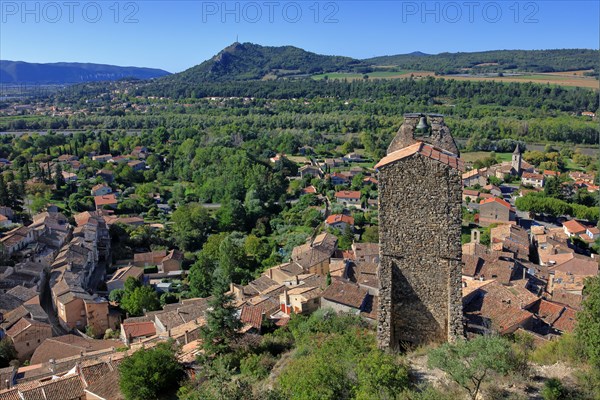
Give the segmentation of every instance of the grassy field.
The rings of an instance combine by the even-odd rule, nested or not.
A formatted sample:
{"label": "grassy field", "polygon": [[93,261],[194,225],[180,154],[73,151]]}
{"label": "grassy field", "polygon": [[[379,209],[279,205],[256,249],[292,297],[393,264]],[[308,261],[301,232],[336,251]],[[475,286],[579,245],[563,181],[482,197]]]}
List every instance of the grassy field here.
{"label": "grassy field", "polygon": [[577,87],[582,87],[586,88],[599,89],[600,83],[599,81],[591,77],[578,76],[576,75],[566,76],[562,73],[542,73],[538,74],[532,74],[516,76],[494,77],[485,77],[475,76],[471,77],[447,75],[441,77],[448,79],[464,80],[485,81],[512,82],[517,82],[521,83],[528,82],[543,84]]}
{"label": "grassy field", "polygon": [[[416,76],[426,76],[430,73],[424,73],[417,71],[402,70],[400,71],[379,71],[368,73],[369,78],[385,79],[389,79],[408,78],[412,73]],[[365,74],[355,73],[326,73],[312,76],[312,79],[318,80],[322,80],[326,75],[328,79],[342,79],[353,80],[362,79]]]}
{"label": "grassy field", "polygon": [[[465,162],[473,162],[479,159],[485,158],[489,156],[491,152],[479,151],[475,152],[461,152],[461,158]],[[497,158],[499,158],[502,162],[507,161],[511,161],[512,157],[512,153],[496,153]]]}
{"label": "grassy field", "polygon": [[[600,89],[600,82],[593,77],[583,76],[583,71],[567,71],[563,72],[527,74],[516,76],[491,77],[477,76],[462,76],[450,75],[436,76],[442,78],[460,80],[485,81],[512,82],[531,82],[535,83],[575,87],[580,87],[596,89]],[[369,78],[384,79],[401,79],[408,78],[412,76],[417,77],[435,76],[432,71],[418,71],[403,70],[399,71],[379,71],[368,73]],[[363,79],[364,74],[354,73],[327,73],[312,76],[312,79],[321,80],[326,76],[330,79],[335,79],[358,80]]]}

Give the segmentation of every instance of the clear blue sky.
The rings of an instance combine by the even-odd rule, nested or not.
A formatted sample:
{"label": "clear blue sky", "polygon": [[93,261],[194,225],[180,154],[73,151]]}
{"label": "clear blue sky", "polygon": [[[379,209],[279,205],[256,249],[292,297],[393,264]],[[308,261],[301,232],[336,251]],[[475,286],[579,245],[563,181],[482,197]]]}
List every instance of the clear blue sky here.
{"label": "clear blue sky", "polygon": [[244,1],[106,1],[66,0],[29,2],[0,0],[0,59],[39,62],[71,61],[152,67],[178,72],[202,62],[236,40],[266,45],[293,45],[316,53],[342,55],[360,58],[417,51],[429,53],[507,49],[599,48],[600,1],[481,1],[461,0],[453,2],[391,1],[285,1],[274,0]]}

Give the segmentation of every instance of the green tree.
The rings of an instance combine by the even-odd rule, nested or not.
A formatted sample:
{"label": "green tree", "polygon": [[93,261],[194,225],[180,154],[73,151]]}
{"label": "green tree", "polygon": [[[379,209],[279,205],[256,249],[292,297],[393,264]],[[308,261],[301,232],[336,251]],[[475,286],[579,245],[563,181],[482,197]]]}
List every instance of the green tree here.
{"label": "green tree", "polygon": [[578,340],[583,346],[585,354],[592,365],[596,368],[600,368],[600,276],[587,278],[585,282],[585,298],[582,303],[582,309],[577,315],[577,323],[575,332]]}
{"label": "green tree", "polygon": [[445,372],[458,384],[467,391],[473,400],[477,399],[481,384],[487,380],[491,379],[494,372],[504,375],[516,368],[516,359],[509,341],[500,337],[477,336],[475,339],[467,341],[461,340],[455,343],[447,343],[431,351],[428,355],[428,365],[432,368],[439,368]]}
{"label": "green tree", "polygon": [[0,368],[4,368],[9,366],[10,361],[17,359],[17,352],[11,340],[7,336],[0,341]]}
{"label": "green tree", "polygon": [[213,226],[213,221],[209,213],[201,204],[195,203],[191,203],[186,205],[181,206],[174,211],[172,215],[173,227],[173,236],[179,247],[184,250],[189,251],[199,250],[205,241]]}
{"label": "green tree", "polygon": [[66,184],[65,180],[62,174],[63,170],[61,165],[62,164],[58,163],[55,168],[55,173],[54,182],[56,186],[56,189],[59,190]]}
{"label": "green tree", "polygon": [[151,287],[142,285],[138,280],[132,277],[128,277],[125,282],[124,286],[125,286],[124,292],[121,298],[120,307],[131,316],[138,316],[143,315],[144,311],[154,311],[160,309],[160,301],[158,295]]}
{"label": "green tree", "polygon": [[150,349],[141,349],[124,359],[119,366],[120,381],[119,384],[122,392],[127,400],[139,400],[158,399],[160,395],[170,390],[178,387],[179,383],[183,376],[183,369],[179,363],[176,356],[176,350],[172,342],[163,342]]}
{"label": "green tree", "polygon": [[200,335],[202,339],[202,346],[206,357],[211,358],[231,351],[231,344],[239,335],[238,331],[242,326],[241,322],[237,316],[235,306],[231,295],[226,294],[228,287],[228,281],[222,276],[217,276],[215,286],[213,292],[213,297],[209,303],[210,307],[206,314],[206,324],[200,328]]}
{"label": "green tree", "polygon": [[371,226],[366,226],[362,235],[362,241],[368,243],[378,243],[379,241],[379,231],[378,226],[371,225]]}

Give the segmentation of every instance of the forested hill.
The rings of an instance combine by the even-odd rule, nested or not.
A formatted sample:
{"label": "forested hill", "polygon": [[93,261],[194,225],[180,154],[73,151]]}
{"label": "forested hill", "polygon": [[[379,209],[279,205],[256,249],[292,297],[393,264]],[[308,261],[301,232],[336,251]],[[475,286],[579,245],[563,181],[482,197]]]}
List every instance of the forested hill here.
{"label": "forested hill", "polygon": [[408,54],[384,56],[362,60],[365,64],[381,66],[395,66],[402,69],[432,71],[442,74],[464,73],[466,69],[474,69],[479,72],[490,72],[511,71],[550,72],[594,69],[598,72],[600,60],[600,51],[587,49],[557,49],[555,50],[501,50],[478,52],[441,53],[434,55],[417,52]]}
{"label": "forested hill", "polygon": [[192,83],[207,81],[253,80],[274,78],[284,76],[298,76],[324,72],[349,71],[354,67],[362,63],[349,57],[320,55],[292,46],[271,47],[258,45],[250,43],[236,43],[224,49],[216,55],[203,63],[166,79],[177,81],[183,80]]}
{"label": "forested hill", "polygon": [[0,60],[0,81],[3,85],[20,84],[68,84],[85,82],[104,81],[112,81],[125,78],[148,79],[169,75],[169,72],[158,69],[135,67],[125,67],[110,65],[86,63],[30,63],[19,61]]}

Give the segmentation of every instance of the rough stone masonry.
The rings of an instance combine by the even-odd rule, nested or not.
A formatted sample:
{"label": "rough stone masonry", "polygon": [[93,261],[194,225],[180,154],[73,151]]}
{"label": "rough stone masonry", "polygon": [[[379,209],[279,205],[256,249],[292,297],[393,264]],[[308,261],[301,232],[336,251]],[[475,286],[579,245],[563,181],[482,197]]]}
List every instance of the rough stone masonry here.
{"label": "rough stone masonry", "polygon": [[388,154],[377,165],[379,185],[380,261],[378,272],[380,291],[378,310],[378,342],[380,348],[393,350],[431,342],[453,341],[464,335],[461,288],[461,219],[462,163],[455,143],[441,115],[427,115],[432,130],[429,137],[415,137],[415,128],[420,119],[420,114],[407,114],[403,124],[388,149]]}

